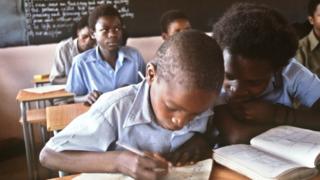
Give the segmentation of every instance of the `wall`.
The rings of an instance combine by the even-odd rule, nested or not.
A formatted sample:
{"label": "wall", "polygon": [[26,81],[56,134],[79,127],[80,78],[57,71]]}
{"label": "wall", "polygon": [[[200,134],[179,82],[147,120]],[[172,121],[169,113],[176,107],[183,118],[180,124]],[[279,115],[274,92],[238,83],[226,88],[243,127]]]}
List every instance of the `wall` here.
{"label": "wall", "polygon": [[[47,45],[26,46],[7,48],[0,49],[0,101],[1,99],[0,108],[0,127],[5,127],[0,130],[0,140],[12,137],[22,137],[22,129],[18,121],[20,115],[19,104],[15,99],[17,94],[20,89],[32,87],[33,85],[31,81],[34,74],[42,74],[49,73],[52,63],[56,44],[45,44]],[[148,61],[152,58],[156,50],[162,42],[162,39],[159,35],[154,37],[138,38],[128,38],[127,44],[140,50],[145,60]]]}
{"label": "wall", "polygon": [[53,57],[56,44],[47,44],[49,45],[33,46],[27,46],[8,48],[4,48],[0,49],[0,108],[0,127],[2,128],[0,132],[0,140],[10,137],[22,137],[22,130],[20,125],[18,121],[20,113],[19,108],[19,104],[15,99],[19,89],[27,88],[33,86],[31,81],[34,74],[48,73],[51,67],[52,63],[52,57]]}

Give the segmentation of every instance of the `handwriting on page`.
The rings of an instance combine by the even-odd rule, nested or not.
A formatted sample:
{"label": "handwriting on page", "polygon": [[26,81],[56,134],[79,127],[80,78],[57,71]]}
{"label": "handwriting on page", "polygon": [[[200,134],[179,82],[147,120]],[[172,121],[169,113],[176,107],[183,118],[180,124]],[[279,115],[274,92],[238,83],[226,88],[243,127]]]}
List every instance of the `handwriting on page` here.
{"label": "handwriting on page", "polygon": [[308,154],[314,152],[314,151],[319,152],[320,148],[320,134],[316,132],[310,131],[305,129],[303,130],[299,128],[292,127],[286,126],[281,127],[283,128],[277,128],[272,131],[263,134],[259,137],[261,141],[272,142],[273,142],[287,148],[293,148],[296,150],[294,151],[299,150],[299,152]]}
{"label": "handwriting on page", "polygon": [[193,165],[181,167],[176,167],[171,169],[169,174],[167,175],[169,176],[164,177],[164,180],[206,180],[209,178],[211,170],[212,164],[212,159],[206,159],[208,160],[201,161]]}
{"label": "handwriting on page", "polygon": [[[193,165],[181,167],[174,167],[170,169],[169,174],[162,179],[163,180],[206,180],[209,178],[211,170],[212,163],[212,159],[208,159],[199,162]],[[84,173],[77,177],[73,179],[76,180],[93,180],[91,179],[100,180],[110,179],[115,180],[133,180],[132,178],[121,174],[101,173]]]}
{"label": "handwriting on page", "polygon": [[274,177],[279,174],[288,169],[295,168],[293,167],[298,167],[298,165],[291,162],[272,155],[263,151],[260,150],[247,145],[234,145],[236,146],[232,146],[223,148],[223,152],[219,152],[224,156],[229,158],[227,159],[231,159],[235,162],[242,162],[241,165],[246,167],[249,169],[255,169],[255,171],[261,174],[266,177]]}

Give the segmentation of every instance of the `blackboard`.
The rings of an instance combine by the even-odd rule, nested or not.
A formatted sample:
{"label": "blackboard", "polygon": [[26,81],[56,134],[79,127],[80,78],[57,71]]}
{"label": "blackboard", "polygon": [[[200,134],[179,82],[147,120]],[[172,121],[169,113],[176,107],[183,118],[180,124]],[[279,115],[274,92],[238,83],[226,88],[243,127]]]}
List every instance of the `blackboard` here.
{"label": "blackboard", "polygon": [[[0,14],[3,20],[0,20],[0,47],[23,45],[51,43],[57,42],[72,35],[71,27],[74,21],[78,21],[81,15],[86,14],[99,4],[112,4],[118,9],[124,20],[126,27],[126,32],[129,37],[152,36],[160,34],[159,20],[162,13],[171,9],[180,9],[188,15],[194,28],[206,31],[211,31],[211,24],[215,22],[230,5],[241,0],[149,0],[1,0],[0,5],[1,9]],[[252,0],[253,2],[264,3],[276,8],[280,11],[288,18],[290,22],[301,22],[305,21],[307,15],[306,11],[307,1],[303,0]]]}

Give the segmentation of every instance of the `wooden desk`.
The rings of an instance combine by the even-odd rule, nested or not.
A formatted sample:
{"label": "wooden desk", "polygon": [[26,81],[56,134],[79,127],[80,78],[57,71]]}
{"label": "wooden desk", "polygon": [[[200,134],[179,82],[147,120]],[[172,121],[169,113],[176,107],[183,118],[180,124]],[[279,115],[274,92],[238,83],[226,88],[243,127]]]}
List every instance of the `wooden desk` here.
{"label": "wooden desk", "polygon": [[49,74],[45,74],[41,75],[43,77],[39,79],[38,78],[34,78],[32,79],[32,83],[34,83],[34,86],[37,87],[41,85],[50,83],[49,76]]}
{"label": "wooden desk", "polygon": [[[236,172],[222,166],[218,164],[215,164],[210,176],[209,180],[248,180],[250,179]],[[55,178],[49,180],[70,180],[79,175],[72,175],[68,176],[66,176],[59,178]],[[320,175],[317,176],[311,179],[312,180],[320,180]]]}
{"label": "wooden desk", "polygon": [[23,134],[24,138],[26,153],[27,165],[28,171],[28,175],[29,179],[36,179],[38,175],[37,172],[36,165],[37,164],[33,162],[37,162],[33,153],[36,151],[34,151],[33,134],[31,124],[27,122],[27,111],[29,108],[29,104],[30,102],[46,100],[51,100],[56,99],[73,97],[73,93],[69,93],[64,90],[57,91],[41,94],[27,92],[23,90],[20,90],[17,95],[16,99],[20,104],[20,110],[22,121]]}
{"label": "wooden desk", "polygon": [[87,111],[90,107],[88,106],[86,106],[82,103],[78,103],[76,104],[68,104],[56,106],[47,107],[46,110],[47,130],[50,131],[54,131],[63,129],[66,126],[75,118],[79,115]]}

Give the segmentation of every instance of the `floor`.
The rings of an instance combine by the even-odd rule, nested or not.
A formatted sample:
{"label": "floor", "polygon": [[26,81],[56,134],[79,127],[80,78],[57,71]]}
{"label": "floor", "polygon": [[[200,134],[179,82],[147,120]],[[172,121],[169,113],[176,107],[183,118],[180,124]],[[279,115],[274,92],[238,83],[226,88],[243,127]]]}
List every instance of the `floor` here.
{"label": "floor", "polygon": [[[19,142],[20,143],[12,143],[11,141],[10,146],[5,146],[9,148],[0,148],[0,153],[1,151],[0,158],[0,179],[3,180],[27,180],[28,178],[26,159],[23,143]],[[58,173],[56,172],[49,171],[48,169],[41,167],[38,163],[39,180],[44,180],[49,178],[58,177]],[[15,149],[19,148],[20,150],[18,151]],[[36,148],[39,149],[41,148]]]}

